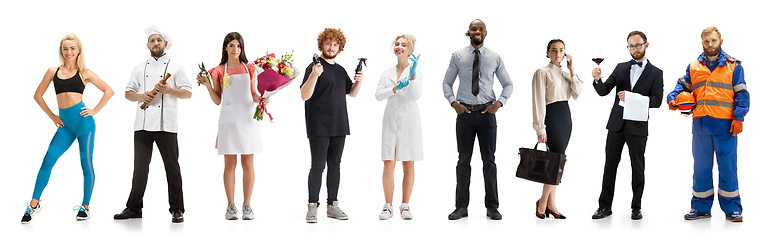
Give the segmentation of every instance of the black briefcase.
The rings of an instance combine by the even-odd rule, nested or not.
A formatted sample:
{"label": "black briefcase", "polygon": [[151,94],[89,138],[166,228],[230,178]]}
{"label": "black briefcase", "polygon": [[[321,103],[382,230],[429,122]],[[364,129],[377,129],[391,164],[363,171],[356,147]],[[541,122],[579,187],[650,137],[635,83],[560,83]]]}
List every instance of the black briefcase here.
{"label": "black briefcase", "polygon": [[566,161],[566,155],[563,154],[550,152],[545,144],[546,151],[537,150],[539,142],[532,148],[520,148],[519,150],[520,162],[517,169],[516,177],[522,178],[528,180],[546,184],[557,185],[560,183]]}

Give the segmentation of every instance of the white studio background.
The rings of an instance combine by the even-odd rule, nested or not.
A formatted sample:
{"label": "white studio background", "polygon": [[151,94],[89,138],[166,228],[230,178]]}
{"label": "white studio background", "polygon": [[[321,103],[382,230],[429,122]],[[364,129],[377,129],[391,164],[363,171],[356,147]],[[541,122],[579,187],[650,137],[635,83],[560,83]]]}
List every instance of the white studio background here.
{"label": "white studio background", "polygon": [[[595,1],[512,2],[502,1],[199,1],[16,1],[3,4],[4,14],[0,15],[6,92],[0,155],[0,227],[3,238],[66,236],[109,237],[221,236],[225,233],[273,239],[312,237],[328,239],[389,238],[419,238],[442,236],[593,236],[649,238],[660,236],[749,236],[766,231],[772,194],[767,173],[774,167],[767,142],[773,131],[765,122],[772,114],[766,102],[767,90],[773,88],[768,40],[774,37],[767,10],[759,1]],[[155,23],[172,36],[175,45],[166,53],[183,64],[192,83],[202,61],[209,69],[218,64],[223,37],[234,30],[244,35],[246,56],[252,61],[268,51],[279,55],[295,49],[295,64],[303,70],[317,51],[316,35],[326,27],[342,28],[348,42],[336,61],[352,74],[359,57],[368,58],[363,87],[357,98],[348,98],[351,132],[345,143],[339,200],[350,221],[324,219],[325,208],[319,209],[319,224],[304,223],[310,155],[304,122],[304,105],[297,90],[302,78],[271,99],[269,109],[276,121],[260,123],[265,152],[254,155],[256,177],[252,203],[257,219],[253,221],[225,221],[222,216],[227,205],[222,182],[223,158],[214,150],[219,106],[214,105],[203,87],[195,87],[192,99],[179,101],[179,142],[186,208],[185,224],[170,224],[164,168],[156,150],[153,157],[142,220],[113,222],[112,215],[123,210],[131,185],[133,165],[133,123],[136,104],[123,97],[132,67],[150,57],[142,30]],[[711,24],[721,29],[725,52],[743,61],[752,103],[739,139],[739,177],[746,222],[729,224],[715,203],[712,220],[684,221],[682,215],[689,211],[692,185],[691,120],[663,107],[651,110],[642,221],[630,221],[630,161],[625,149],[621,164],[612,217],[598,221],[589,220],[597,205],[604,163],[605,127],[615,94],[599,97],[591,86],[592,51],[602,49],[606,59],[601,66],[606,78],[618,62],[630,60],[625,37],[632,29],[645,32],[650,42],[646,57],[664,72],[664,100],[691,61],[701,53],[700,31]],[[502,221],[486,220],[480,155],[473,154],[470,218],[451,222],[445,218],[454,208],[456,151],[454,112],[442,96],[441,84],[451,53],[470,44],[464,34],[471,20],[481,18],[489,30],[485,46],[502,55],[515,87],[511,98],[498,113],[499,135],[496,156],[498,167]],[[83,187],[77,145],[60,157],[42,198],[45,209],[30,225],[19,225],[25,202],[29,201],[41,161],[56,129],[31,97],[47,68],[59,65],[56,49],[61,38],[72,31],[83,41],[87,67],[109,84],[116,94],[95,118],[97,126],[94,160],[96,183],[91,203],[92,219],[76,223],[71,207],[81,203]],[[417,36],[416,54],[422,54],[419,67],[424,72],[424,95],[419,101],[422,112],[425,160],[416,164],[416,181],[411,203],[415,219],[380,221],[376,218],[383,203],[379,146],[384,103],[372,97],[381,72],[397,63],[390,46],[392,38],[405,32]],[[575,56],[575,69],[587,86],[579,99],[570,102],[574,125],[563,184],[557,190],[557,205],[568,220],[538,220],[532,216],[542,185],[513,177],[519,159],[518,148],[533,146],[537,137],[531,126],[531,78],[535,70],[548,64],[545,52],[548,40],[563,38],[569,55]],[[94,107],[102,93],[90,84],[83,95],[86,106]],[[394,203],[401,201],[401,167],[397,166]],[[56,114],[56,96],[51,85],[43,98]],[[235,200],[242,201],[241,169],[238,165]],[[325,183],[321,190],[322,202],[326,199]]]}

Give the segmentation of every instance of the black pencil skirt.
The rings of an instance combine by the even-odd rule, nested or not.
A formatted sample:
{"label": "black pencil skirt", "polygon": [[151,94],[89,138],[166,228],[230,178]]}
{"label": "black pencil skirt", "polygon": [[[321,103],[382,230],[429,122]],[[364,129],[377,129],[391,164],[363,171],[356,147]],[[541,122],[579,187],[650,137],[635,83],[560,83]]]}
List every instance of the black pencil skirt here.
{"label": "black pencil skirt", "polygon": [[547,145],[550,151],[552,152],[564,154],[570,139],[572,128],[572,124],[571,115],[568,103],[568,101],[558,101],[548,104],[546,107],[546,114],[545,121],[547,137]]}

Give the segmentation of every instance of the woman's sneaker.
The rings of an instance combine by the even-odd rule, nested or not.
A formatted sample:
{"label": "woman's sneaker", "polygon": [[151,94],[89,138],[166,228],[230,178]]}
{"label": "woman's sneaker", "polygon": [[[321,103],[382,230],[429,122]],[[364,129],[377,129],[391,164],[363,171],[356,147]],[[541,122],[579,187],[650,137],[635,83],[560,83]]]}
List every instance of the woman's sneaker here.
{"label": "woman's sneaker", "polygon": [[410,211],[408,203],[402,203],[400,207],[400,209],[401,217],[406,220],[411,220],[413,217],[412,213]]}
{"label": "woman's sneaker", "polygon": [[253,220],[254,218],[254,214],[250,205],[249,204],[247,205],[243,205],[242,208],[242,219],[245,220]]}
{"label": "woman's sneaker", "polygon": [[90,210],[86,209],[83,205],[78,205],[73,208],[74,211],[78,211],[77,216],[76,214],[76,219],[80,221],[84,220],[88,220],[90,216],[89,211]]}
{"label": "woman's sneaker", "polygon": [[21,223],[27,223],[31,222],[36,214],[42,211],[42,206],[39,204],[35,207],[34,208],[30,207],[28,203],[25,203],[26,207],[26,208],[25,212],[21,221]]}
{"label": "woman's sneaker", "polygon": [[340,209],[338,205],[339,203],[338,201],[334,201],[332,204],[327,206],[327,217],[342,220],[347,220],[348,216]]}
{"label": "woman's sneaker", "polygon": [[228,220],[237,220],[238,218],[237,209],[235,205],[233,204],[229,204],[226,210],[225,219]]}
{"label": "woman's sneaker", "polygon": [[385,220],[390,219],[393,215],[393,211],[392,207],[390,203],[385,203],[385,204],[380,214],[379,215],[379,219],[381,220]]}

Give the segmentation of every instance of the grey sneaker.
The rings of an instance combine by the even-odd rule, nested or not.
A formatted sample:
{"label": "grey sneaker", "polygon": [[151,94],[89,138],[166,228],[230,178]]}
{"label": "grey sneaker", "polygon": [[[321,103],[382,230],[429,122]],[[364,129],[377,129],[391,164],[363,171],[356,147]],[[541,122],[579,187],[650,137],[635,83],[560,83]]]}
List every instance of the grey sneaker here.
{"label": "grey sneaker", "polygon": [[226,211],[225,218],[227,220],[237,220],[238,218],[237,209],[235,205],[231,204],[229,204]]}
{"label": "grey sneaker", "polygon": [[408,203],[402,203],[400,207],[401,217],[406,220],[411,220],[413,217],[412,213],[411,213],[409,208]]}
{"label": "grey sneaker", "polygon": [[42,207],[39,203],[35,208],[30,207],[29,204],[26,204],[26,208],[25,212],[21,221],[21,223],[27,223],[31,222],[36,214],[41,212],[42,211]]}
{"label": "grey sneaker", "polygon": [[253,220],[254,218],[254,214],[250,205],[250,204],[246,205],[243,205],[242,208],[242,219],[245,220]]}
{"label": "grey sneaker", "polygon": [[308,203],[308,210],[306,216],[306,221],[309,223],[317,223],[317,204],[315,203]]}
{"label": "grey sneaker", "polygon": [[347,220],[348,216],[340,209],[338,205],[339,203],[338,201],[334,201],[332,204],[327,206],[327,217],[331,218],[335,218],[339,220]]}
{"label": "grey sneaker", "polygon": [[385,203],[384,207],[383,207],[381,212],[379,215],[379,219],[381,220],[385,220],[390,219],[393,215],[393,211],[392,207],[390,203]]}

